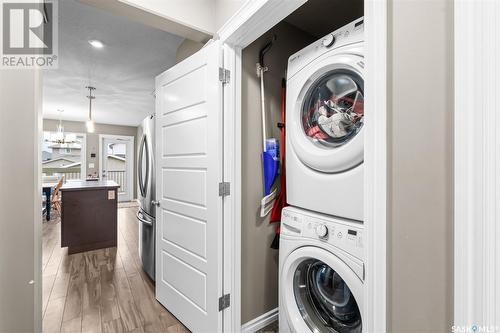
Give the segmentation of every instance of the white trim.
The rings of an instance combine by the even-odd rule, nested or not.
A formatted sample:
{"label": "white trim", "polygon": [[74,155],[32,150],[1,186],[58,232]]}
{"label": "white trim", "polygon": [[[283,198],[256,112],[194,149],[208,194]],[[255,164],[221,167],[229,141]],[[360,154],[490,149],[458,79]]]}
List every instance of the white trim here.
{"label": "white trim", "polygon": [[364,217],[365,225],[365,299],[363,313],[364,322],[363,327],[368,332],[386,332],[386,240],[387,156],[387,53],[388,46],[387,39],[387,0],[365,0],[365,14],[364,18],[366,47],[365,60],[367,70],[365,80],[365,100],[366,110],[365,121],[366,125],[365,134],[364,165],[365,169]]}
{"label": "white trim", "polygon": [[102,150],[103,140],[105,139],[116,140],[121,143],[126,143],[128,152],[127,153],[126,170],[127,168],[127,183],[129,191],[128,190],[127,196],[124,201],[132,201],[134,197],[134,182],[135,162],[135,158],[134,154],[135,150],[135,136],[114,135],[104,134],[99,134],[99,178],[102,178],[102,169],[103,163],[102,155],[103,151]]}
{"label": "white trim", "polygon": [[500,168],[500,137],[497,133],[500,126],[500,117],[498,113],[500,79],[500,67],[496,59],[500,50],[498,40],[500,5],[497,1],[481,1],[477,2],[456,0],[454,11],[455,57],[455,90],[454,172],[455,179],[454,228],[454,325],[461,327],[468,327],[475,325],[488,328],[490,332],[500,331],[500,246],[497,241],[500,237],[500,228],[497,224],[500,220],[500,176],[496,176]]}
{"label": "white trim", "polygon": [[34,130],[36,134],[34,146],[34,178],[36,182],[34,189],[34,240],[34,278],[35,283],[34,288],[34,332],[42,332],[43,308],[43,302],[42,298],[43,288],[43,281],[42,264],[43,260],[42,239],[42,219],[41,208],[42,202],[41,198],[42,180],[42,156],[43,125],[42,112],[43,96],[42,92],[43,82],[43,70],[34,70],[35,82],[35,98],[34,100],[36,121]]}
{"label": "white trim", "polygon": [[87,163],[87,137],[86,133],[75,133],[78,137],[79,135],[83,136],[83,141],[80,153],[81,155],[81,172],[80,170],[82,180],[85,180],[87,176],[87,167],[86,169]]}
{"label": "white trim", "polygon": [[241,333],[252,333],[264,328],[274,322],[278,320],[278,308],[275,308],[265,313],[258,317],[253,319],[246,323],[241,326]]}
{"label": "white trim", "polygon": [[231,183],[230,196],[224,198],[224,277],[224,294],[231,294],[231,305],[224,314],[223,319],[224,332],[238,332],[241,324],[241,223],[233,223],[241,220],[241,107],[234,101],[241,95],[241,80],[238,80],[237,68],[241,68],[241,52],[223,45],[223,67],[231,71],[231,78],[229,83],[224,85],[223,90],[224,134],[224,181]]}
{"label": "white trim", "polygon": [[242,49],[247,46],[302,5],[308,0],[247,0],[239,9],[221,28],[216,34],[223,43]]}
{"label": "white trim", "polygon": [[[387,0],[365,0],[365,24],[367,51],[367,108],[372,111],[367,113],[365,139],[365,196],[366,278],[364,319],[366,332],[385,332],[386,328],[386,207],[387,179],[386,175],[387,143],[386,133],[387,129],[386,103],[387,89]],[[247,46],[308,0],[291,1],[281,0],[249,0],[240,9],[218,32],[218,36],[228,49],[232,49],[224,60],[235,65],[231,69],[231,83],[241,84],[241,50]],[[226,99],[225,110],[234,110],[234,116],[241,120],[241,87],[232,87],[233,101]],[[236,314],[241,312],[241,302],[235,295],[241,295],[239,279],[232,291],[235,301],[232,305],[233,309],[233,326],[239,319]],[[233,267],[239,271],[233,276],[236,280],[240,275],[241,257],[233,257]],[[232,158],[236,170],[241,170],[241,162],[238,151]],[[233,221],[242,221],[236,217],[242,208],[233,202],[234,217]],[[231,250],[241,252],[241,242],[234,242]],[[240,239],[240,230],[232,230],[233,239]],[[237,332],[236,325],[232,331]]]}

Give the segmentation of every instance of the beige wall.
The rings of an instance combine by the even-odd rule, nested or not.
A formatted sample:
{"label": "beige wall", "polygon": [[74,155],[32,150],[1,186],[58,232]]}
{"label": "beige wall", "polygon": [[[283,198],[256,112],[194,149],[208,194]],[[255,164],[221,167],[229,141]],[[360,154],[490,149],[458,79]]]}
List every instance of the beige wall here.
{"label": "beige wall", "polygon": [[[40,231],[42,222],[40,177],[41,173],[41,153],[37,142],[38,136],[41,132],[41,123],[37,112],[41,103],[41,91],[36,89],[42,86],[39,77],[31,70],[0,70],[0,149],[1,153],[0,172],[1,177],[0,198],[0,209],[2,213],[0,221],[0,332],[18,333],[41,331],[41,246]],[[28,284],[29,280],[34,280],[36,284]],[[40,312],[34,310],[38,308]]]}
{"label": "beige wall", "polygon": [[[86,133],[86,127],[85,122],[63,121],[64,130],[67,132],[85,133],[87,137],[86,144],[86,174],[99,175],[99,134],[134,136],[135,145],[136,147],[134,153],[134,184],[133,197],[137,198],[137,172],[136,168],[137,154],[137,143],[138,139],[137,134],[137,127],[129,126],[122,126],[103,124],[95,124],[95,133]],[[58,120],[44,119],[43,122],[43,131],[57,131]],[[94,163],[94,168],[88,168],[89,163]],[[94,153],[96,157],[92,159],[91,154]]]}
{"label": "beige wall", "polygon": [[193,41],[188,39],[185,39],[179,46],[177,50],[176,57],[176,64],[187,58],[192,55],[198,51],[203,47],[204,43],[198,42]]}
{"label": "beige wall", "polygon": [[268,119],[269,128],[268,133],[280,139],[280,133],[275,124],[281,119],[281,80],[284,76],[289,56],[311,42],[311,37],[287,23],[282,22],[243,50],[242,59],[242,175],[242,245],[242,282],[241,298],[242,303],[241,316],[242,323],[247,322],[277,307],[278,303],[278,251],[269,248],[274,236],[274,225],[269,225],[269,218],[260,218],[260,202],[263,195],[261,156],[262,146],[262,140],[259,80],[256,74],[256,65],[259,51],[272,37],[273,33],[277,34],[277,39],[272,49],[266,54],[265,61],[270,70],[265,75],[267,113],[271,115]]}
{"label": "beige wall", "polygon": [[450,332],[453,316],[453,215],[452,211],[453,189],[453,62],[453,9],[451,0],[417,1],[406,1],[392,0],[389,9],[389,94],[389,147],[388,256],[388,331],[396,333],[413,332],[417,333]]}

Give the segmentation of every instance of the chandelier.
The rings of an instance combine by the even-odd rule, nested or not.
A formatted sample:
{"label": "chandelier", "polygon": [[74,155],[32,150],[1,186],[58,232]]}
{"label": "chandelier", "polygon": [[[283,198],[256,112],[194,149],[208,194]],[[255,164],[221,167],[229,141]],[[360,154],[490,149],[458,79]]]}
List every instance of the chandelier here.
{"label": "chandelier", "polygon": [[57,131],[53,133],[50,134],[50,139],[49,141],[54,143],[63,145],[66,144],[71,144],[76,142],[77,140],[76,135],[72,133],[66,134],[65,134],[63,125],[62,124],[62,114],[65,110],[57,110],[60,114],[59,119],[59,123],[57,126]]}

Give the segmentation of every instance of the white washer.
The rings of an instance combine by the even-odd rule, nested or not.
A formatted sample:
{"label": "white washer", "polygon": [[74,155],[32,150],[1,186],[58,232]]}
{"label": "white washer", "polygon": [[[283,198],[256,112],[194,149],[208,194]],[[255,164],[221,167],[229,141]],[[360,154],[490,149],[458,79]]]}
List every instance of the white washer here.
{"label": "white washer", "polygon": [[287,138],[286,152],[287,184],[288,204],[331,215],[363,221],[363,192],[364,108],[364,60],[363,37],[363,17],[330,34],[293,55],[289,59],[288,66],[286,114]]}
{"label": "white washer", "polygon": [[363,284],[364,276],[363,251],[363,224],[307,211],[293,207],[286,207],[282,213],[279,261],[279,324],[281,333],[295,332],[300,333],[312,332],[316,333],[325,332],[362,333]]}

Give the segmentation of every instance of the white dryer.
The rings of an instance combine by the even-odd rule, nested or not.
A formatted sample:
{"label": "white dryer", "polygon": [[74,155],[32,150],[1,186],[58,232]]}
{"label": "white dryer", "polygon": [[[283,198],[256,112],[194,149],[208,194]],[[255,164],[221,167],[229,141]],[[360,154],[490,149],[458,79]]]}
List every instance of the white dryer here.
{"label": "white dryer", "polygon": [[287,100],[286,104],[287,152],[286,166],[287,170],[287,196],[288,204],[331,215],[363,221],[363,209],[364,97],[364,60],[363,37],[363,17],[330,34],[293,55],[289,59],[287,73]]}
{"label": "white dryer", "polygon": [[363,250],[363,224],[319,214],[288,206],[282,213],[279,261],[279,324],[281,333],[295,332],[300,333],[312,332],[316,333],[325,332],[358,333],[362,332],[363,285],[364,277]]}

